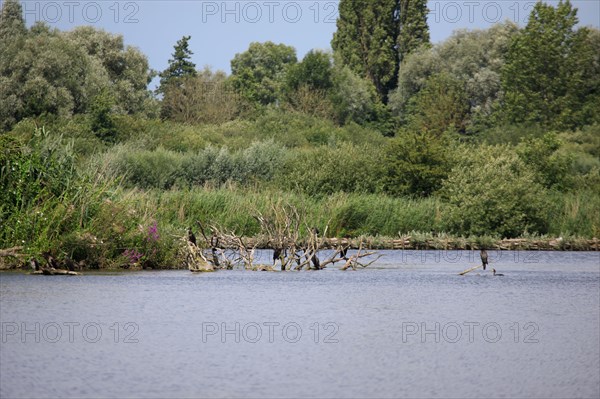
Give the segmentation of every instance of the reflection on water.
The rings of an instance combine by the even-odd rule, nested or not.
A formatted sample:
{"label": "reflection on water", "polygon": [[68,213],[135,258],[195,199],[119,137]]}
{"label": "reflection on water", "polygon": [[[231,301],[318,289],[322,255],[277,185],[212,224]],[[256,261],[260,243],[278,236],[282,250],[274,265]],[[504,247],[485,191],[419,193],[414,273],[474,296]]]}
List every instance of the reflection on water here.
{"label": "reflection on water", "polygon": [[[385,256],[366,270],[343,272],[332,270],[277,273],[234,271],[194,274],[182,270],[58,277],[0,274],[0,318],[2,329],[0,360],[0,398],[27,397],[487,397],[600,397],[600,253],[490,252],[490,264],[506,276],[498,278],[480,270],[461,277],[456,274],[478,263],[478,253],[466,251],[384,251]],[[270,252],[260,254],[267,263]]]}

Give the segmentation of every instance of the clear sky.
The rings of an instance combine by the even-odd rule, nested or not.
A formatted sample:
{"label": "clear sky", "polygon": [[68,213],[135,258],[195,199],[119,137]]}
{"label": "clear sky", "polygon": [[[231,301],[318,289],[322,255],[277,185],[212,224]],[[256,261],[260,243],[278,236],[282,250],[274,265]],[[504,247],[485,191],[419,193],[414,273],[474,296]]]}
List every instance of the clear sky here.
{"label": "clear sky", "polygon": [[[247,49],[252,41],[269,41],[295,46],[299,59],[310,49],[329,49],[337,18],[339,1],[329,0],[228,1],[180,0],[100,0],[90,1],[68,0],[21,0],[28,26],[40,20],[63,30],[68,30],[79,25],[92,25],[116,33],[123,34],[126,43],[138,47],[148,56],[151,67],[157,70],[165,69],[176,41],[184,35],[191,35],[190,48],[194,52],[193,59],[199,69],[206,65],[229,72],[229,64],[234,55]],[[519,0],[468,0],[462,1],[430,0],[428,20],[433,43],[444,40],[456,29],[472,29],[483,28],[507,19],[524,24],[535,1]],[[579,9],[578,16],[582,25],[600,27],[600,0],[576,0],[571,3]],[[547,1],[554,5],[558,1]]]}

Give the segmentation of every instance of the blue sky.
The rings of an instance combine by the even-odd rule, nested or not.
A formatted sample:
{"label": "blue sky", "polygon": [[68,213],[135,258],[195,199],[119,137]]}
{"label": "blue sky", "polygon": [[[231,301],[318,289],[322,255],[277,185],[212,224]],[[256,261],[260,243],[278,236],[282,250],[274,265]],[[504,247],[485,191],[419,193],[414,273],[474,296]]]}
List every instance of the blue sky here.
{"label": "blue sky", "polygon": [[[206,65],[229,72],[229,63],[236,53],[243,52],[252,41],[269,41],[295,46],[299,59],[312,48],[329,49],[332,36],[336,28],[335,23],[339,1],[331,0],[261,1],[147,0],[126,1],[108,0],[83,1],[75,0],[22,0],[26,22],[30,25],[39,19],[65,31],[79,25],[91,25],[116,33],[123,34],[126,43],[140,48],[148,57],[152,68],[159,70],[165,69],[176,41],[184,35],[191,35],[190,47],[194,53],[193,60],[199,68]],[[444,40],[456,29],[474,29],[487,27],[494,23],[508,19],[524,25],[535,1],[517,0],[448,1],[444,0],[430,0],[428,20],[433,43]],[[582,25],[600,27],[600,0],[578,0],[571,3],[579,9],[578,16]],[[547,1],[553,5],[557,1]]]}

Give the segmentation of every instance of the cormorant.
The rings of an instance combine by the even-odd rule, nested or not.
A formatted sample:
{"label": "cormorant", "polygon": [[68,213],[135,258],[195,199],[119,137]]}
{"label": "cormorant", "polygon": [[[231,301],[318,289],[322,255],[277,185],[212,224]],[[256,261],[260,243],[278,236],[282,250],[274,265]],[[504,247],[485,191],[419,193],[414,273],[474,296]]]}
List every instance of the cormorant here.
{"label": "cormorant", "polygon": [[340,258],[346,260],[347,260],[347,254],[349,247],[350,246],[342,246],[342,249],[340,251]]}
{"label": "cormorant", "polygon": [[59,266],[57,262],[54,258],[50,253],[51,252],[47,251],[43,253],[42,254],[42,255],[46,260],[49,268],[59,269]]}
{"label": "cormorant", "polygon": [[195,246],[197,246],[197,243],[195,235],[193,233],[191,228],[188,228],[188,238],[189,242],[193,244]]}
{"label": "cormorant", "polygon": [[494,268],[492,268],[493,274],[493,276],[504,276],[504,274],[500,273],[496,273],[496,269]]}
{"label": "cormorant", "polygon": [[486,270],[486,266],[488,265],[488,255],[485,249],[481,249],[480,254],[481,259],[482,263],[483,270]]}
{"label": "cormorant", "polygon": [[321,269],[320,265],[320,261],[316,254],[314,254],[311,260],[314,266],[317,270],[319,270]]}
{"label": "cormorant", "polygon": [[281,254],[282,250],[281,248],[274,248],[273,257],[273,264],[275,264],[278,259],[280,259]]}

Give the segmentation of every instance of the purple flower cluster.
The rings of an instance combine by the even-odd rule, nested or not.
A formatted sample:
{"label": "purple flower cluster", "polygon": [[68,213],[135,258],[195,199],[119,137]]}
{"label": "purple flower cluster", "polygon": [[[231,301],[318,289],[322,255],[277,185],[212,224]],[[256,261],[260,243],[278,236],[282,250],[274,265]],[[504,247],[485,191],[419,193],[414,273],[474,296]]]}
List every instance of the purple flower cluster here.
{"label": "purple flower cluster", "polygon": [[143,254],[139,252],[135,249],[126,249],[123,253],[122,255],[126,258],[127,258],[131,265],[132,264],[137,263],[143,256]]}
{"label": "purple flower cluster", "polygon": [[151,242],[155,242],[159,240],[160,236],[158,229],[157,223],[158,222],[154,221],[153,224],[148,227],[148,235],[147,240]]}

